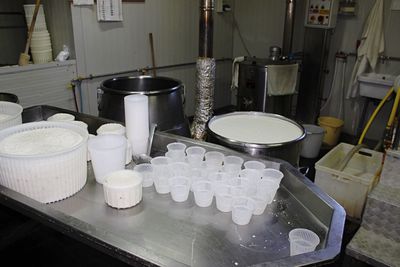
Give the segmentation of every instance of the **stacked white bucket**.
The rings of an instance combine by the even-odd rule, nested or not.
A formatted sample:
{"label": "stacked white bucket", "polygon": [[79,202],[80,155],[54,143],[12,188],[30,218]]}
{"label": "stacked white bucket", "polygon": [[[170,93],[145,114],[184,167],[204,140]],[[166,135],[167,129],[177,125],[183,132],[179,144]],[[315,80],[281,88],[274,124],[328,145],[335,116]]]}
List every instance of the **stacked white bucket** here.
{"label": "stacked white bucket", "polygon": [[[31,44],[30,45],[33,62],[36,64],[46,63],[52,61],[52,50],[50,38],[50,35],[47,29],[43,7],[41,4],[39,10],[36,20],[34,30],[32,34]],[[26,20],[28,28],[29,29],[33,16],[35,5],[24,5]]]}

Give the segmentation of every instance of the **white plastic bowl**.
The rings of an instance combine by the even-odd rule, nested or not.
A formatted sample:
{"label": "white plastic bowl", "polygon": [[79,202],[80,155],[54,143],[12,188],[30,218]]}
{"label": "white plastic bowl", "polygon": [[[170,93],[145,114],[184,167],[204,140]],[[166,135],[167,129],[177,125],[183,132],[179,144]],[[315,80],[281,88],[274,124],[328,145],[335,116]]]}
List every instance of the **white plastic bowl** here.
{"label": "white plastic bowl", "polygon": [[104,181],[103,186],[105,201],[108,205],[114,208],[120,209],[129,208],[134,206],[138,204],[142,199],[142,176],[138,173],[134,171],[130,170],[121,170],[108,174]]}
{"label": "white plastic bowl", "polygon": [[87,131],[78,126],[67,123],[57,122],[49,122],[43,121],[23,124],[0,131],[0,142],[5,138],[14,134],[38,129],[53,128],[62,128],[71,130],[82,136],[82,141],[73,147],[64,150],[59,152],[28,156],[7,154],[0,152],[0,184],[45,204],[61,200],[71,196],[77,192],[85,185],[87,177],[87,143],[88,135]]}
{"label": "white plastic bowl", "polygon": [[23,110],[22,106],[18,104],[4,101],[0,101],[0,114],[3,114],[7,116],[6,118],[0,119],[0,130],[5,129],[9,127],[18,125],[22,124],[22,118],[21,114]]}

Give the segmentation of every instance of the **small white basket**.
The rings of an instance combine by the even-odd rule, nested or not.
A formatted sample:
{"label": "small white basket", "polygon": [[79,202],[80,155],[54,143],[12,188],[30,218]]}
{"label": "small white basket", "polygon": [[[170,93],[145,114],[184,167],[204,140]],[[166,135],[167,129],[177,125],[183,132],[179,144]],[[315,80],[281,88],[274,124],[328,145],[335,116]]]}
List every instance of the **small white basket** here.
{"label": "small white basket", "polygon": [[0,114],[5,114],[10,116],[9,118],[4,120],[0,121],[0,130],[5,129],[9,127],[18,125],[22,124],[22,118],[21,114],[23,110],[22,106],[18,104],[4,101],[0,101]]}
{"label": "small white basket", "polygon": [[38,129],[53,128],[62,128],[71,130],[82,136],[82,141],[73,147],[64,150],[59,152],[40,155],[13,155],[0,152],[0,184],[29,197],[43,203],[49,203],[61,200],[71,196],[77,192],[85,185],[87,177],[87,144],[88,134],[86,130],[79,126],[68,123],[43,121],[39,122],[28,123],[10,128],[0,131],[0,141],[9,136],[14,134]]}

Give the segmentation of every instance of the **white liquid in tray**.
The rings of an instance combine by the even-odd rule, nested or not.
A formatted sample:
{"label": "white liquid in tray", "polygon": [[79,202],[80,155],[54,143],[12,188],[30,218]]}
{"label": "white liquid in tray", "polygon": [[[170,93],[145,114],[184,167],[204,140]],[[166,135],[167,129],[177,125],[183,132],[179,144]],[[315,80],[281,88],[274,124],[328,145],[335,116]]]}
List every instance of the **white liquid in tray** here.
{"label": "white liquid in tray", "polygon": [[83,138],[82,136],[72,130],[60,128],[47,128],[43,129],[37,129],[13,134],[3,139],[0,143],[0,153],[4,153],[14,155],[43,155],[62,151],[75,146],[82,142]]}
{"label": "white liquid in tray", "polygon": [[303,135],[303,131],[298,126],[290,122],[277,118],[266,116],[244,115],[233,115],[220,118],[210,123],[209,128],[215,133],[226,138],[246,143],[261,144],[268,144],[281,143],[295,140]]}
{"label": "white liquid in tray", "polygon": [[0,122],[6,121],[7,120],[11,118],[11,116],[7,114],[0,113]]}

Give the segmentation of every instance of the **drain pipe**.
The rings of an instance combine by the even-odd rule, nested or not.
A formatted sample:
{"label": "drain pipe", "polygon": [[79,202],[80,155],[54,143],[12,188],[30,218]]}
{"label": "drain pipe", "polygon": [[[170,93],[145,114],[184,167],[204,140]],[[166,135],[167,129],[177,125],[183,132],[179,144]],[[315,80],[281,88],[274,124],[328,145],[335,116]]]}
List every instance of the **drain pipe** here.
{"label": "drain pipe", "polygon": [[215,4],[215,0],[201,0],[200,9],[199,36],[199,56],[197,60],[196,89],[196,100],[194,120],[191,129],[192,137],[197,140],[204,140],[206,133],[206,125],[208,121],[212,116],[214,96],[215,78],[216,62],[213,56],[213,13]]}
{"label": "drain pipe", "polygon": [[285,17],[284,30],[282,48],[282,54],[286,56],[290,54],[292,50],[293,36],[294,26],[295,16],[296,0],[287,0],[286,3],[286,13]]}

